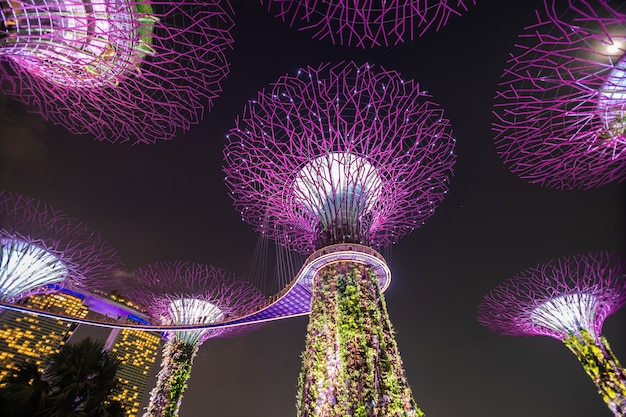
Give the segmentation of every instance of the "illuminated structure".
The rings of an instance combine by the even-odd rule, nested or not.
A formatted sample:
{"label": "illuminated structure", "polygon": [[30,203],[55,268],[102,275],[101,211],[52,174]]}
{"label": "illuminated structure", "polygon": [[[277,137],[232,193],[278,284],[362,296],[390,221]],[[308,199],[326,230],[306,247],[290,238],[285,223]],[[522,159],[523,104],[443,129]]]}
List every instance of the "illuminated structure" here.
{"label": "illuminated structure", "polygon": [[276,17],[300,29],[312,32],[312,37],[320,39],[330,38],[333,43],[365,48],[369,47],[395,45],[422,35],[431,28],[438,30],[447,24],[449,18],[467,11],[468,5],[474,5],[476,0],[389,0],[385,1],[375,0],[352,1],[336,0],[315,1],[295,0],[261,0]]}
{"label": "illuminated structure", "polygon": [[51,284],[62,286],[68,284],[76,286],[87,276],[103,278],[113,271],[120,263],[119,258],[111,247],[97,234],[77,221],[58,211],[44,204],[16,194],[0,191],[0,300],[12,301],[34,293],[48,290]]}
{"label": "illuminated structure", "polygon": [[601,336],[602,325],[606,318],[626,303],[626,265],[622,259],[605,253],[590,253],[556,260],[521,272],[498,287],[485,297],[478,310],[478,321],[495,332],[514,336],[527,335],[545,335],[561,340],[577,357],[597,387],[600,394],[616,416],[626,416],[626,372],[612,352],[606,339]]}
{"label": "illuminated structure", "polygon": [[149,373],[155,362],[161,339],[157,333],[148,332],[130,329],[113,329],[110,334],[105,347],[113,353],[120,361],[120,367],[116,375],[121,385],[122,389],[120,393],[112,398],[121,402],[128,416],[137,416],[149,379]]}
{"label": "illuminated structure", "polygon": [[[374,269],[371,259],[381,260],[381,256],[365,258],[363,245],[377,247],[389,245],[421,225],[444,197],[455,158],[449,124],[442,111],[416,83],[403,79],[395,72],[349,63],[335,66],[328,65],[300,70],[296,77],[284,76],[248,104],[232,130],[224,152],[226,183],[243,219],[256,227],[258,231],[288,247],[303,252],[315,252],[309,259],[325,259],[309,282],[312,294],[311,311],[297,402],[298,417],[360,415],[421,416],[406,380],[379,284],[388,267]],[[337,259],[328,256],[339,246],[345,255]]]}
{"label": "illuminated structure", "polygon": [[229,71],[225,53],[234,42],[228,31],[233,27],[231,7],[226,0],[90,0],[86,1],[64,0],[58,1],[2,0],[0,15],[0,83],[5,93],[16,97],[28,105],[36,106],[46,120],[62,125],[74,134],[93,134],[97,140],[150,143],[160,139],[170,139],[179,131],[187,130],[201,118],[204,111],[221,92],[221,83]]}
{"label": "illuminated structure", "polygon": [[546,0],[545,10],[537,12],[539,22],[527,28],[502,77],[500,90],[496,96],[495,113],[498,119],[493,126],[498,152],[511,171],[530,182],[561,189],[586,189],[612,182],[620,182],[626,178],[626,44],[626,3],[619,0],[569,0],[569,9],[557,17],[560,6],[555,0]]}
{"label": "illuminated structure", "polygon": [[[27,314],[11,311],[2,311],[0,315],[0,379],[12,371],[17,363],[26,359],[32,359],[39,367],[50,354],[58,352],[60,347],[69,339],[78,324],[57,319],[53,319],[32,314]],[[81,298],[66,294],[38,294],[19,301],[27,306],[46,310],[62,312],[69,315],[82,318],[87,315],[87,308],[83,303]]]}
{"label": "illuminated structure", "polygon": [[[211,266],[190,263],[170,262],[161,262],[139,268],[134,271],[135,282],[131,288],[125,289],[128,298],[143,306],[155,320],[164,324],[200,324],[216,322],[238,317],[251,312],[263,302],[262,294],[245,282],[237,279],[231,274]],[[191,373],[193,361],[200,346],[206,339],[227,335],[230,329],[215,330],[178,331],[168,333],[166,342],[162,352],[161,370],[157,376],[157,386],[153,389],[146,415],[152,417],[169,417],[178,415],[178,410]]]}

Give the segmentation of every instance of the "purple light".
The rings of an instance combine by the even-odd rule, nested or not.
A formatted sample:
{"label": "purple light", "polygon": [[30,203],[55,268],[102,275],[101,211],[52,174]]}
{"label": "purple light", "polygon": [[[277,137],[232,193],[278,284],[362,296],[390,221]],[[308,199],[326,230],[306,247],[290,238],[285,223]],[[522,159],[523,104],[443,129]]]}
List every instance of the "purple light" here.
{"label": "purple light", "polygon": [[389,245],[422,225],[445,195],[455,158],[453,154],[454,142],[448,120],[444,118],[443,111],[414,81],[402,79],[398,73],[364,65],[350,63],[303,68],[296,76],[284,76],[250,102],[229,135],[229,142],[224,150],[226,182],[241,217],[267,236],[295,250],[307,252],[335,243],[359,243],[376,247]]}
{"label": "purple light", "polygon": [[562,189],[588,189],[612,182],[622,182],[626,177],[626,10],[625,2],[602,0],[592,2],[570,0],[568,9],[560,16],[556,10],[560,10],[556,2],[546,0],[545,9],[537,12],[538,23],[525,29],[502,77],[500,90],[496,96],[495,114],[498,120],[493,126],[498,152],[511,171],[531,182]]}
{"label": "purple light", "polygon": [[96,0],[24,1],[3,0],[0,15],[0,80],[5,94],[12,95],[28,105],[36,106],[46,120],[62,125],[75,134],[93,134],[98,141],[151,143],[159,139],[170,139],[178,132],[187,130],[201,119],[203,112],[221,92],[221,83],[229,71],[225,53],[234,41],[228,32],[233,27],[231,7],[227,1],[135,0]]}
{"label": "purple light", "polygon": [[45,285],[49,284],[82,286],[87,279],[95,279],[106,280],[121,266],[121,261],[113,249],[95,232],[65,214],[37,201],[16,194],[0,191],[0,257],[0,300],[11,301],[38,292],[46,291]]}
{"label": "purple light", "polygon": [[599,338],[604,320],[626,303],[626,263],[618,257],[607,253],[591,253],[559,259],[522,271],[492,291],[485,297],[478,310],[478,320],[486,327],[496,332],[511,335],[545,335],[562,340],[585,329],[595,339]]}
{"label": "purple light", "polygon": [[475,0],[458,1],[442,0],[390,0],[384,1],[366,0],[357,2],[341,0],[308,1],[303,0],[261,0],[261,4],[266,4],[269,11],[278,18],[292,26],[311,32],[314,39],[329,38],[333,43],[364,48],[379,46],[397,45],[420,36],[432,28],[438,30],[446,25],[451,16],[458,16],[467,11],[469,5],[475,5]]}
{"label": "purple light", "polygon": [[[238,279],[232,274],[214,267],[200,264],[177,262],[161,262],[138,268],[133,272],[134,279],[124,290],[126,296],[145,308],[150,316],[157,322],[164,324],[204,324],[241,317],[256,310],[264,301],[262,294],[251,285]],[[247,328],[231,328],[215,330],[202,329],[198,330],[168,332],[162,355],[161,369],[157,376],[157,383],[151,393],[150,400],[145,416],[177,416],[182,397],[192,370],[193,362],[201,343],[207,339],[227,335]]]}
{"label": "purple light", "polygon": [[[248,283],[239,279],[233,274],[212,266],[180,262],[161,262],[134,269],[132,281],[126,283],[127,287],[118,289],[130,300],[144,308],[157,324],[179,324],[184,325],[205,324],[234,319],[255,311],[264,301],[262,294]],[[193,343],[200,343],[209,338],[221,336],[237,330],[238,328],[213,330],[175,331],[172,335],[178,340],[183,340]]]}

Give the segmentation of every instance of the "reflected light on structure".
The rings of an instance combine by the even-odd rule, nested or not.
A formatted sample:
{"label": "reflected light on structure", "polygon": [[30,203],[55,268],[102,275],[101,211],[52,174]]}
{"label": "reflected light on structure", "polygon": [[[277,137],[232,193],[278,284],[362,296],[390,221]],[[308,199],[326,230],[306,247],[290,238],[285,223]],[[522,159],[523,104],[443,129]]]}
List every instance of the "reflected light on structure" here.
{"label": "reflected light on structure", "polygon": [[170,303],[168,310],[169,315],[175,324],[205,324],[217,322],[223,320],[223,313],[219,308],[210,302],[198,299],[186,298],[181,298]]}
{"label": "reflected light on structure", "polygon": [[355,214],[357,218],[370,211],[380,198],[382,191],[382,182],[375,169],[365,158],[349,153],[332,152],[314,159],[305,165],[296,178],[293,186],[295,201],[317,217],[331,221],[336,220],[348,220],[341,218],[343,212],[351,219]]}
{"label": "reflected light on structure", "polygon": [[67,267],[48,251],[33,244],[17,239],[0,239],[1,250],[0,269],[0,299],[6,300],[14,298],[35,288],[45,285],[63,281],[67,274]]}
{"label": "reflected light on structure", "polygon": [[563,333],[564,329],[569,334],[577,334],[582,330],[588,331],[593,338],[596,338],[594,326],[596,311],[598,304],[596,297],[590,294],[566,294],[551,299],[543,303],[533,310],[530,317],[534,325],[547,328],[557,333]]}
{"label": "reflected light on structure", "polygon": [[65,0],[53,3],[33,4],[23,4],[9,1],[2,11],[2,20],[7,29],[0,53],[10,57],[34,75],[43,77],[52,83],[80,88],[115,86],[128,74],[140,73],[139,67],[145,56],[156,54],[151,47],[153,24],[159,20],[153,15],[152,6],[148,3],[126,1],[106,2],[99,0],[79,2]]}
{"label": "reflected light on structure", "polygon": [[624,121],[626,110],[626,55],[623,55],[611,71],[602,87],[602,94],[599,103],[599,108],[602,112],[607,128],[611,133],[613,137],[624,137],[625,131]]}

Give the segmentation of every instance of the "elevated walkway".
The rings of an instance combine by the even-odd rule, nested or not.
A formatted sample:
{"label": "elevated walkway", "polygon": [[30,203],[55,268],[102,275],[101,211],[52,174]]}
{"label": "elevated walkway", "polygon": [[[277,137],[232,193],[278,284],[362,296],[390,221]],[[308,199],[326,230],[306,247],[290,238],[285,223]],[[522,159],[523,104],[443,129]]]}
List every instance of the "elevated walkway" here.
{"label": "elevated walkway", "polygon": [[331,264],[351,262],[371,267],[377,275],[381,291],[385,292],[391,281],[391,273],[384,258],[375,250],[359,244],[338,244],[325,247],[315,252],[309,256],[294,279],[281,291],[277,294],[269,297],[257,311],[246,316],[217,323],[198,325],[157,325],[132,323],[110,320],[99,320],[87,318],[82,319],[62,314],[33,309],[23,306],[6,303],[0,303],[0,308],[29,313],[34,313],[42,316],[91,325],[112,328],[129,328],[148,331],[173,331],[223,328],[255,324],[309,314],[310,310],[312,291],[312,281],[320,269]]}

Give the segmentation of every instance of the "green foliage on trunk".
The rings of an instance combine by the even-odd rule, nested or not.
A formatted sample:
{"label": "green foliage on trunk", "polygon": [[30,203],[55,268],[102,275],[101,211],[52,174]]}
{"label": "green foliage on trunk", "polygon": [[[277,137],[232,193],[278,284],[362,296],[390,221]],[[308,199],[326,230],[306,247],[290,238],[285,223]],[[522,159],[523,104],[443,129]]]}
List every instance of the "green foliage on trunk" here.
{"label": "green foliage on trunk", "polygon": [[376,275],[371,269],[355,263],[328,265],[315,278],[310,319],[305,350],[302,355],[303,365],[299,381],[297,417],[414,417],[424,415],[417,407],[405,377],[393,330],[379,286]]}
{"label": "green foliage on trunk", "polygon": [[626,416],[626,372],[621,366],[618,360],[612,352],[608,343],[604,337],[600,337],[597,342],[586,330],[581,330],[579,335],[574,334],[563,340],[564,344],[575,354],[577,358],[582,364],[584,369],[596,385],[599,393],[616,416]]}
{"label": "green foliage on trunk", "polygon": [[162,357],[161,370],[157,377],[157,384],[151,393],[150,402],[145,416],[156,417],[173,417],[177,416],[182,398],[190,377],[194,358],[197,352],[199,346],[195,343],[191,343],[173,338],[167,341],[164,347]]}

